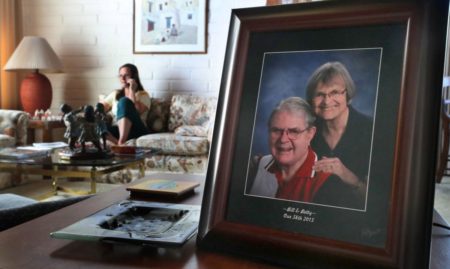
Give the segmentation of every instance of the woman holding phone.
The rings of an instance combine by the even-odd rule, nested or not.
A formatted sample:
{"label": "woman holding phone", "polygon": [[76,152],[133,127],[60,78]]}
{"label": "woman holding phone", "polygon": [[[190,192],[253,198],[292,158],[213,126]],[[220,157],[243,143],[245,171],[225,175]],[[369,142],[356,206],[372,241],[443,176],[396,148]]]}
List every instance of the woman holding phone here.
{"label": "woman holding phone", "polygon": [[121,86],[121,88],[112,92],[101,101],[105,108],[106,112],[111,111],[113,115],[113,122],[108,128],[109,134],[107,137],[109,141],[119,145],[125,144],[129,139],[133,139],[148,133],[149,132],[146,125],[146,118],[151,105],[151,100],[149,95],[144,89],[141,83],[137,67],[132,64],[128,63],[123,65],[119,69],[119,79]]}

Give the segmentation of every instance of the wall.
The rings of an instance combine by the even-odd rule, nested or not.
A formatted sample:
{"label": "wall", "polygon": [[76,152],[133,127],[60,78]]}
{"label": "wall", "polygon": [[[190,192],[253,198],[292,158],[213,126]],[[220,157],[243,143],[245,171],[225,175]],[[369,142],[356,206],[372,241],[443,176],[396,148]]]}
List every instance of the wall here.
{"label": "wall", "polygon": [[98,100],[98,94],[106,94],[118,87],[118,67],[124,63],[131,62],[138,66],[144,87],[155,97],[166,97],[176,93],[182,93],[209,96],[218,94],[231,10],[233,8],[260,6],[265,5],[266,0],[209,0],[208,29],[208,49],[207,54],[172,54],[168,55],[146,54],[133,54],[133,0],[22,0],[23,28],[23,35],[36,35],[45,37],[54,49],[64,64],[64,73],[58,74],[46,74],[51,81],[53,88],[52,111],[57,111],[60,105],[65,102],[75,107],[88,104],[95,104]]}

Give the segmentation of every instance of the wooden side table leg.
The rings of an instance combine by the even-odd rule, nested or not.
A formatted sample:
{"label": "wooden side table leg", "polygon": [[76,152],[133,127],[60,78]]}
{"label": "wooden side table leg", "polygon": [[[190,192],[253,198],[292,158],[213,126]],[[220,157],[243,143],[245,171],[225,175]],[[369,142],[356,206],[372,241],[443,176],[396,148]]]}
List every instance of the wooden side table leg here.
{"label": "wooden side table leg", "polygon": [[48,128],[44,128],[43,131],[43,136],[42,138],[43,142],[53,142],[52,131],[52,129]]}
{"label": "wooden side table leg", "polygon": [[35,142],[35,129],[33,128],[28,128],[27,131],[28,132],[27,139],[27,144],[31,145],[31,144]]}
{"label": "wooden side table leg", "polygon": [[91,170],[91,189],[90,193],[93,194],[97,193],[96,192],[96,181],[97,173],[97,169],[94,165]]}

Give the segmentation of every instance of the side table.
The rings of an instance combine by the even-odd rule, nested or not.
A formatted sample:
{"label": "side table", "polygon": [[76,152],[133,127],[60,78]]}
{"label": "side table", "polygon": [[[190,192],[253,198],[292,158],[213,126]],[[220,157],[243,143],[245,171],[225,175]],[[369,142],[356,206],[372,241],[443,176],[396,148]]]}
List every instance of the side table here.
{"label": "side table", "polygon": [[52,133],[54,129],[66,128],[65,124],[62,121],[58,120],[47,121],[43,120],[34,120],[30,119],[29,122],[28,129],[28,133],[27,144],[31,144],[36,141],[35,140],[36,130],[42,130],[42,142],[53,142],[53,133]]}

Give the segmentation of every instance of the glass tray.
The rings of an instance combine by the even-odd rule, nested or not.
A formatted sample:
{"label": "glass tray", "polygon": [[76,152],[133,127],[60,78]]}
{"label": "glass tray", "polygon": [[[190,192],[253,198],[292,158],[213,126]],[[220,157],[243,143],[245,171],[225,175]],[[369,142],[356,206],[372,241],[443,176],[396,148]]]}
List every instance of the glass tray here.
{"label": "glass tray", "polygon": [[190,238],[196,234],[200,215],[200,206],[196,205],[174,204],[170,204],[140,201],[124,200],[97,212],[71,225],[50,234],[52,238],[76,240],[99,241],[113,243],[128,243],[159,247],[168,247],[181,246]]}

